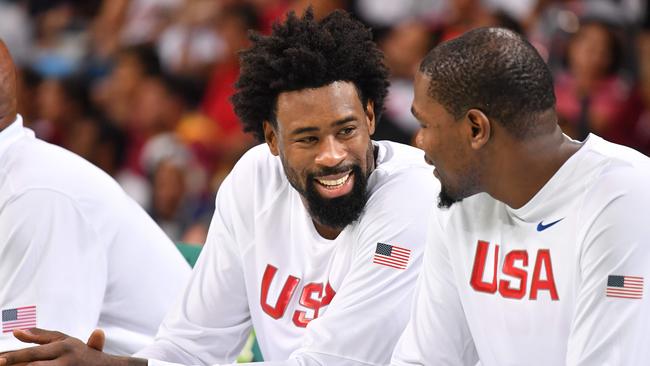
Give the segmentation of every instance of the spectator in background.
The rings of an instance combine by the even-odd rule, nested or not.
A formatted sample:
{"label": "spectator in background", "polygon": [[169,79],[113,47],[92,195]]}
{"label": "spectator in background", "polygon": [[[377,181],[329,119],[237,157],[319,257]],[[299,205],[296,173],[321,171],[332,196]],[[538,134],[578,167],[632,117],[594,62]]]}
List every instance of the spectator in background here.
{"label": "spectator in background", "polygon": [[[151,216],[172,240],[204,244],[213,207],[209,202],[213,199],[212,195],[207,194],[206,172],[197,162],[191,150],[183,144],[175,133],[161,133],[150,139],[142,151],[141,162],[151,183],[151,203],[148,209]],[[185,233],[195,226],[191,241],[186,239]],[[204,235],[199,235],[199,228],[203,228]]]}
{"label": "spectator in background", "polygon": [[133,110],[133,103],[138,87],[147,76],[159,74],[161,69],[159,58],[154,48],[149,45],[139,45],[121,49],[116,55],[114,65],[108,76],[98,82],[93,91],[93,101],[107,116],[111,120],[125,130]]}
{"label": "spectator in background", "polygon": [[245,150],[251,146],[253,142],[251,138],[243,133],[241,124],[234,111],[230,99],[235,91],[234,84],[239,76],[239,66],[238,51],[247,48],[250,43],[248,36],[248,29],[258,29],[259,21],[255,8],[251,5],[244,3],[225,7],[221,10],[217,23],[217,29],[218,33],[225,43],[225,54],[213,70],[211,78],[207,86],[201,108],[206,115],[213,120],[216,126],[215,146],[219,147],[218,166],[217,170],[222,169],[230,170],[234,163]]}
{"label": "spectator in background", "polygon": [[76,70],[80,69],[87,52],[87,31],[79,21],[80,17],[75,17],[75,9],[69,1],[59,1],[38,2],[38,6],[33,6],[33,10],[36,14],[34,45],[29,55],[29,62],[32,68],[44,76],[60,78],[74,74]]}
{"label": "spectator in background", "polygon": [[400,23],[391,29],[379,43],[385,57],[386,64],[391,72],[389,92],[385,107],[386,109],[382,123],[378,125],[374,137],[379,140],[385,139],[408,144],[412,143],[413,137],[419,128],[419,124],[410,111],[410,104],[413,98],[413,77],[418,68],[419,62],[434,44],[434,37],[428,25],[421,21],[413,20]]}
{"label": "spectator in background", "polygon": [[589,132],[593,132],[610,141],[627,145],[633,145],[631,118],[627,111],[631,93],[631,86],[619,73],[622,60],[622,47],[613,27],[604,21],[596,19],[585,19],[569,42],[566,54],[566,69],[558,74],[555,79],[555,91],[557,98],[557,110],[561,126],[565,132],[574,139],[583,140]]}
{"label": "spectator in background", "polygon": [[90,104],[86,81],[77,77],[67,77],[62,79],[54,78],[46,78],[41,81],[36,90],[36,105],[38,118],[33,123],[32,127],[39,138],[63,147],[69,148],[74,144],[78,125],[84,118]]}
{"label": "spectator in background", "polygon": [[184,76],[202,79],[208,77],[211,68],[223,55],[225,51],[225,45],[223,40],[216,31],[214,24],[220,9],[219,2],[212,0],[187,0],[183,5],[174,20],[162,33],[157,43],[157,48],[162,64],[167,72]]}

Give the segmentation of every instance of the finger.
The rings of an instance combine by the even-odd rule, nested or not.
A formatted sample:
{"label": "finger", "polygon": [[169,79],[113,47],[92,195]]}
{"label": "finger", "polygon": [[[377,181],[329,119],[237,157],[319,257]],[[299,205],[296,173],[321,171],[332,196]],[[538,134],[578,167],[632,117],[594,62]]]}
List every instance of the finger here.
{"label": "finger", "polygon": [[105,342],[105,335],[102,329],[95,329],[91,334],[87,342],[87,346],[88,346],[98,351],[103,351],[103,349]]}
{"label": "finger", "polygon": [[28,363],[37,361],[50,360],[54,359],[62,355],[65,351],[65,349],[56,344],[45,344],[47,345],[26,348],[21,350],[10,352],[5,354],[0,357],[0,366],[16,366],[22,363]]}
{"label": "finger", "polygon": [[61,332],[45,330],[37,328],[32,328],[27,330],[14,330],[13,335],[18,339],[23,342],[42,344],[47,344],[59,340],[66,338],[67,336]]}

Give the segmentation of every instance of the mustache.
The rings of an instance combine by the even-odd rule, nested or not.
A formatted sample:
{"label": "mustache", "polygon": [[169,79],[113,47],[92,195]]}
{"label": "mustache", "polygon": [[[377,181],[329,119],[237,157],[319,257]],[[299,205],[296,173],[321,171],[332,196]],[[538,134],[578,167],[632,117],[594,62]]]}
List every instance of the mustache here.
{"label": "mustache", "polygon": [[313,179],[317,177],[325,176],[329,175],[333,175],[350,171],[355,171],[360,170],[360,166],[353,164],[349,164],[351,165],[347,165],[335,167],[326,167],[322,168],[317,171],[309,173],[308,176],[309,179]]}

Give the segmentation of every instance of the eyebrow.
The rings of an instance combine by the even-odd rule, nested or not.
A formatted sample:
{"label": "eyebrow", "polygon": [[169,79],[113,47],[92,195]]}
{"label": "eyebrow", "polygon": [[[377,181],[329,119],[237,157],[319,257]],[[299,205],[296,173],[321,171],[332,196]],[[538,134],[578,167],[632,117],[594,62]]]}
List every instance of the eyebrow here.
{"label": "eyebrow", "polygon": [[[289,135],[292,136],[310,132],[316,132],[320,130],[318,127],[310,126],[306,127],[302,127],[292,130]],[[355,116],[350,115],[335,121],[330,124],[331,127],[336,127],[347,123],[356,120]]]}

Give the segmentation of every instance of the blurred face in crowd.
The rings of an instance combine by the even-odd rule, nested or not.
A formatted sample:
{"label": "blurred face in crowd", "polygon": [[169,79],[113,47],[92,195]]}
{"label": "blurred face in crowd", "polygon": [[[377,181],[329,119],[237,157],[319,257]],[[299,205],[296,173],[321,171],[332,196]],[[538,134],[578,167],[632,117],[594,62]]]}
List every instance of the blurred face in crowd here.
{"label": "blurred face in crowd", "polygon": [[280,156],[285,172],[290,183],[301,195],[312,217],[316,222],[329,228],[342,229],[357,219],[365,206],[367,195],[366,189],[367,179],[374,167],[374,155],[370,136],[374,133],[375,119],[371,103],[364,107],[353,84],[349,82],[335,82],[322,87],[281,93],[277,99],[276,127],[266,121],[264,125],[265,136],[273,154]]}
{"label": "blurred face in crowd", "polygon": [[153,177],[153,201],[154,209],[157,215],[165,219],[173,219],[181,203],[185,193],[185,187],[184,172],[182,168],[170,160],[164,160],[159,163]]}
{"label": "blurred face in crowd", "polygon": [[606,75],[610,69],[613,59],[612,51],[613,45],[613,39],[611,34],[607,27],[601,24],[594,23],[590,23],[582,26],[569,45],[568,55],[569,67],[574,75],[597,79]]}
{"label": "blurred face in crowd", "polygon": [[37,106],[39,117],[51,121],[58,121],[64,118],[66,113],[65,107],[67,103],[63,89],[59,81],[54,79],[46,79],[37,87]]}
{"label": "blurred face in crowd", "polygon": [[425,151],[425,159],[427,163],[435,166],[434,174],[441,184],[441,191],[439,197],[439,207],[448,208],[454,203],[479,192],[478,176],[479,168],[474,157],[463,132],[463,122],[457,120],[443,106],[432,98],[429,93],[430,78],[422,73],[417,71],[415,79],[415,94],[412,106],[412,112],[419,122],[421,127],[416,139],[417,145]]}
{"label": "blurred face in crowd", "polygon": [[406,22],[397,25],[386,38],[382,43],[382,48],[384,52],[387,63],[391,71],[393,76],[411,78],[417,70],[420,60],[425,56],[429,49],[430,41],[430,34],[427,26],[419,22]]}
{"label": "blurred face in crowd", "polygon": [[140,84],[135,95],[134,106],[132,113],[133,121],[137,128],[153,132],[166,131],[174,128],[176,124],[181,118],[183,111],[182,103],[171,94],[160,78],[156,77],[149,77]]}

